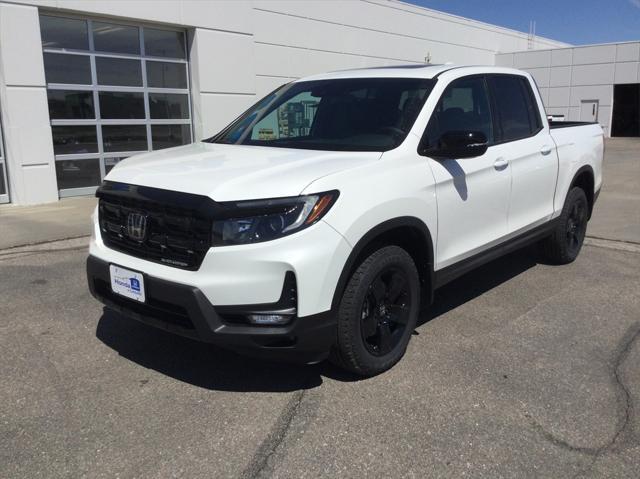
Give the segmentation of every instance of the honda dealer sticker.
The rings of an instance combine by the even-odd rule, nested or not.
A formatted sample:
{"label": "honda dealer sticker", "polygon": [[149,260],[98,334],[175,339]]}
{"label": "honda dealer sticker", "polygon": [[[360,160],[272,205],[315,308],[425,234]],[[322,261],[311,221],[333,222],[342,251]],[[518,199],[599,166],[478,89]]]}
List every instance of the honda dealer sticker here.
{"label": "honda dealer sticker", "polygon": [[120,267],[114,265],[110,265],[110,269],[111,285],[113,292],[134,300],[141,302],[145,302],[145,295],[143,275],[140,273],[136,272]]}

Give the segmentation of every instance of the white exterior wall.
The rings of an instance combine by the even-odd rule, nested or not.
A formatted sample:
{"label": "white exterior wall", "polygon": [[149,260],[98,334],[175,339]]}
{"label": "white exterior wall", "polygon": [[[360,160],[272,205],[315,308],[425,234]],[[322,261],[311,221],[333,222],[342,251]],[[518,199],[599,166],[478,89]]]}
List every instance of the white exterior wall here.
{"label": "white exterior wall", "polygon": [[547,50],[506,53],[496,55],[496,65],[520,68],[529,72],[534,76],[539,87],[548,115],[564,115],[567,120],[578,121],[580,117],[580,105],[583,100],[599,100],[598,120],[608,137],[610,130],[613,101],[613,84],[640,83],[640,42],[619,43],[585,46]]}
{"label": "white exterior wall", "polygon": [[[0,95],[11,199],[14,203],[29,204],[53,201],[58,199],[39,30],[38,10],[126,20],[146,24],[158,23],[185,28],[188,34],[194,135],[196,141],[215,133],[258,99],[276,87],[299,77],[330,70],[412,63],[445,63],[495,64],[495,52],[527,49],[527,34],[391,0],[355,1],[220,0],[216,1],[184,0],[147,1],[75,0],[14,0],[0,3],[0,58],[3,74],[0,78]],[[537,37],[533,48],[549,48],[567,46],[562,43]]]}

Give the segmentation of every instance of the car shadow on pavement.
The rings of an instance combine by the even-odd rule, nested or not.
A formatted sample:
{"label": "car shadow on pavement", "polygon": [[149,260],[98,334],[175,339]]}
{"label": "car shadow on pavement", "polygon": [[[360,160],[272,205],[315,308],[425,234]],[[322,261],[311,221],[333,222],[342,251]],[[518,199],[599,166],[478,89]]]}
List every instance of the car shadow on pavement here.
{"label": "car shadow on pavement", "polygon": [[[204,388],[214,390],[246,392],[286,392],[314,388],[322,384],[324,377],[343,382],[353,382],[363,379],[333,366],[327,361],[317,365],[303,365],[274,362],[242,356],[207,343],[203,343],[169,333],[126,318],[104,307],[96,332],[96,337],[123,357],[140,365],[181,381]],[[419,327],[433,319],[457,307],[539,264],[539,257],[535,248],[527,248],[491,262],[467,274],[438,290],[433,305],[421,313],[418,323]]]}
{"label": "car shadow on pavement", "polygon": [[123,357],[144,367],[193,385],[212,390],[247,392],[288,392],[318,387],[321,383],[320,365],[304,365],[280,363],[245,357],[210,344],[200,342],[169,333],[124,317],[117,313],[105,308],[96,329],[96,337]]}
{"label": "car shadow on pavement", "polygon": [[521,274],[531,268],[539,264],[545,264],[536,245],[532,245],[492,261],[466,274],[442,287],[435,292],[433,304],[421,313],[418,322],[418,327],[450,311]]}

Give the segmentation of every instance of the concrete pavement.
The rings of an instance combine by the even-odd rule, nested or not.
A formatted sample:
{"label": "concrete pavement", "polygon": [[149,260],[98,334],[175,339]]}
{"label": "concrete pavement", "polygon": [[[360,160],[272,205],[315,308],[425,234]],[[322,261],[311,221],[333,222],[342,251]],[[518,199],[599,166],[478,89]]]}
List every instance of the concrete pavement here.
{"label": "concrete pavement", "polygon": [[65,198],[56,203],[33,206],[0,205],[0,249],[78,237],[89,235],[91,231],[91,224],[90,217],[95,207],[97,199],[93,197]]}
{"label": "concrete pavement", "polygon": [[640,417],[637,412],[640,393],[640,255],[636,235],[638,196],[630,195],[625,202],[616,198],[622,188],[634,191],[634,182],[625,180],[637,167],[625,157],[638,151],[631,141],[616,160],[609,160],[612,150],[608,143],[605,187],[588,234],[609,239],[590,239],[575,263],[560,267],[541,264],[533,247],[486,265],[437,291],[435,305],[424,313],[404,359],[391,372],[361,381],[325,364],[308,367],[258,361],[158,331],[104,310],[87,292],[84,274],[86,238],[0,250],[0,461],[3,477],[369,477],[592,477],[633,478],[640,469]]}

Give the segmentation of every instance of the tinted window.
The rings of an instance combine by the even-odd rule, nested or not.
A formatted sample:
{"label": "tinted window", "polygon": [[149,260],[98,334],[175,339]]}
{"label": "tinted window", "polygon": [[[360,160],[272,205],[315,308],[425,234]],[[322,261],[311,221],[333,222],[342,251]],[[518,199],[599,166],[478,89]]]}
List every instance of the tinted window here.
{"label": "tinted window", "polygon": [[77,49],[87,50],[89,46],[88,43],[87,22],[84,20],[65,18],[50,16],[40,16],[40,24],[42,43],[43,48],[54,48]]}
{"label": "tinted window", "polygon": [[257,103],[227,129],[209,141],[224,143],[259,145],[278,147],[325,150],[373,151],[385,151],[396,147],[402,143],[412,126],[434,84],[433,80],[414,78],[363,78],[298,82],[291,83]]}
{"label": "tinted window", "polygon": [[190,129],[190,125],[152,125],[151,129],[153,149],[157,150],[187,144],[191,142]]}
{"label": "tinted window", "polygon": [[45,74],[47,83],[82,84],[91,85],[91,73],[90,60],[89,56],[81,55],[69,55],[53,53],[44,53],[44,62]]}
{"label": "tinted window", "polygon": [[142,79],[141,62],[136,60],[102,57],[96,57],[97,82],[101,85],[122,86],[142,86]]}
{"label": "tinted window", "polygon": [[156,119],[189,119],[188,95],[184,94],[150,93],[149,96],[149,105],[151,118]]}
{"label": "tinted window", "polygon": [[139,54],[140,50],[140,44],[139,31],[138,27],[112,24],[94,21],[92,25],[95,50],[100,51],[124,53],[135,54]]}
{"label": "tinted window", "polygon": [[161,30],[144,28],[144,35],[145,55],[150,56],[181,58],[185,58],[185,37],[183,32]]}
{"label": "tinted window", "polygon": [[148,150],[146,129],[146,125],[102,125],[102,133],[104,152],[133,151]]}
{"label": "tinted window", "polygon": [[531,91],[524,88],[523,81],[527,81],[523,77],[502,75],[493,75],[489,79],[495,101],[500,135],[500,141],[512,141],[528,137],[532,135],[539,130],[539,116],[537,120],[537,108],[532,102]]}
{"label": "tinted window", "polygon": [[66,160],[58,160],[55,162],[57,182],[60,189],[76,188],[96,186],[100,184],[100,159],[94,159]]}
{"label": "tinted window", "polygon": [[95,118],[93,99],[93,92],[89,91],[48,90],[48,102],[50,119],[91,119]]}
{"label": "tinted window", "polygon": [[148,87],[167,88],[177,88],[186,89],[187,87],[186,65],[183,63],[148,61],[146,63]]}
{"label": "tinted window", "polygon": [[437,148],[441,136],[445,133],[451,131],[478,131],[484,133],[490,145],[494,141],[493,126],[486,85],[483,77],[471,77],[453,81],[445,90],[432,115],[424,135],[423,142],[427,147]]}
{"label": "tinted window", "polygon": [[99,97],[101,118],[106,119],[145,119],[144,97],[143,93],[115,92],[100,92]]}
{"label": "tinted window", "polygon": [[75,126],[52,126],[52,131],[54,151],[55,155],[67,154],[90,153],[98,152],[97,138],[95,126]]}

